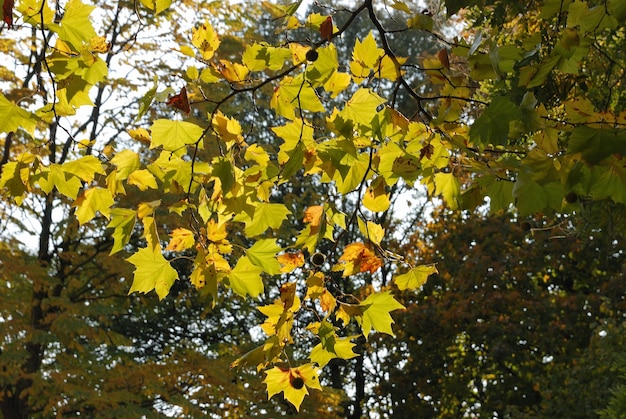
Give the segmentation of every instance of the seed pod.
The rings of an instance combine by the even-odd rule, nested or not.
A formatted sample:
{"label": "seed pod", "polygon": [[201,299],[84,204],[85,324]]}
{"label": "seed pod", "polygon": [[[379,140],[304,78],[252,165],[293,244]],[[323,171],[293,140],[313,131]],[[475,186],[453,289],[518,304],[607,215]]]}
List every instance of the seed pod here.
{"label": "seed pod", "polygon": [[300,389],[304,386],[304,380],[299,376],[293,377],[295,376],[290,376],[290,383],[292,387],[299,390]]}
{"label": "seed pod", "polygon": [[311,62],[315,62],[317,60],[319,55],[317,51],[313,49],[311,49],[307,51],[306,55],[306,59]]}
{"label": "seed pod", "polygon": [[326,257],[323,253],[317,252],[311,256],[310,261],[314,266],[320,268],[325,262]]}

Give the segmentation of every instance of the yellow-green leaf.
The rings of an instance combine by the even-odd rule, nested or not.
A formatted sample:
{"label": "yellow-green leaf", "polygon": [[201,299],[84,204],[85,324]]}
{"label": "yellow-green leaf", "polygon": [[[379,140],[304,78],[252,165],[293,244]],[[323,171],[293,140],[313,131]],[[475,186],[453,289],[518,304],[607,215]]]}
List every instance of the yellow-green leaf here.
{"label": "yellow-green leaf", "polygon": [[253,297],[256,297],[262,293],[264,289],[261,273],[264,272],[262,268],[253,264],[248,257],[244,256],[239,258],[238,262],[228,276],[232,290],[237,294],[245,298],[248,294]]}
{"label": "yellow-green leaf", "polygon": [[60,39],[69,43],[78,51],[84,43],[88,44],[91,38],[97,35],[88,17],[96,6],[87,5],[78,0],[70,0],[65,6],[63,16],[59,24],[49,24],[50,28],[57,32]]}
{"label": "yellow-green leaf", "polygon": [[276,254],[282,250],[280,246],[278,246],[275,239],[260,239],[253,246],[246,251],[247,256],[253,264],[262,268],[267,274],[276,274],[280,273],[280,264],[277,259]]}
{"label": "yellow-green leaf", "polygon": [[137,170],[131,173],[128,177],[128,184],[137,186],[141,191],[145,191],[147,189],[157,189],[157,185],[155,177],[147,170],[143,169],[141,170]]}
{"label": "yellow-green leaf", "polygon": [[107,228],[113,228],[114,230],[112,236],[114,240],[114,244],[111,250],[110,255],[114,254],[122,250],[125,245],[129,243],[136,222],[137,214],[135,210],[120,208],[115,208],[111,210],[111,220],[107,226]]}
{"label": "yellow-green leaf", "polygon": [[348,101],[341,114],[344,119],[351,120],[358,124],[371,125],[373,119],[377,112],[377,107],[385,103],[387,101],[367,88],[360,88]]}
{"label": "yellow-green leaf", "polygon": [[412,289],[416,289],[420,287],[427,281],[428,277],[432,274],[439,273],[435,265],[421,265],[411,269],[407,272],[403,274],[399,275],[395,277],[394,282],[400,290]]}
{"label": "yellow-green leaf", "polygon": [[283,204],[271,203],[258,203],[255,208],[254,215],[251,220],[246,221],[245,234],[249,237],[253,237],[262,234],[269,228],[278,229],[291,212]]}
{"label": "yellow-green leaf", "polygon": [[69,161],[63,164],[62,167],[63,171],[73,174],[88,184],[93,181],[96,174],[106,174],[101,162],[94,155],[88,155],[75,160]]}
{"label": "yellow-green leaf", "polygon": [[176,151],[190,144],[193,144],[200,140],[205,130],[196,124],[184,121],[177,121],[166,119],[157,119],[151,127],[152,137],[151,149],[162,146],[164,150],[172,151]]}
{"label": "yellow-green leaf", "polygon": [[178,279],[178,273],[163,256],[159,247],[154,248],[148,247],[141,249],[126,260],[136,266],[135,267],[133,283],[128,293],[136,292],[147,293],[155,289],[160,300],[165,298],[174,282]]}
{"label": "yellow-green leaf", "polygon": [[31,113],[23,109],[7,99],[1,92],[0,95],[0,115],[3,115],[0,119],[0,132],[13,132],[19,129],[25,129],[32,137],[37,121],[37,117]]}
{"label": "yellow-green leaf", "polygon": [[405,307],[393,298],[390,291],[371,294],[359,304],[363,311],[362,315],[356,317],[361,326],[363,334],[367,340],[372,329],[378,332],[385,333],[395,337],[391,326],[394,322],[389,312],[399,309],[404,309]]}

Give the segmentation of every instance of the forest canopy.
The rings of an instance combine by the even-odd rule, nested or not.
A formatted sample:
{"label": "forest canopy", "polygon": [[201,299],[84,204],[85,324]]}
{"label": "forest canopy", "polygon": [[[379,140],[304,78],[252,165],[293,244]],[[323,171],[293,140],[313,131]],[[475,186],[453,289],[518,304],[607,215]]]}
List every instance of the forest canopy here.
{"label": "forest canopy", "polygon": [[[112,416],[172,412],[181,415],[303,411],[359,417],[377,404],[383,413],[421,411],[427,417],[453,417],[478,411],[488,417],[536,413],[559,415],[553,398],[567,399],[547,377],[583,374],[570,367],[580,361],[593,365],[596,334],[621,331],[624,219],[626,199],[626,96],[622,87],[626,70],[626,3],[620,0],[488,0],[317,2],[82,1],[4,0],[0,42],[0,256],[2,345],[0,349],[0,405],[5,418],[109,411]],[[620,405],[608,384],[598,388],[606,405],[581,410],[581,416]],[[366,382],[382,399],[365,399]],[[426,346],[433,357],[421,364],[416,361]],[[88,391],[80,388],[86,375],[96,380]],[[515,337],[500,333],[503,326],[520,329]],[[491,310],[474,311],[481,298]],[[267,404],[257,403],[256,393],[266,393]],[[408,371],[419,377],[402,385]],[[617,353],[605,362],[621,365]],[[123,383],[135,393],[118,390]]]}

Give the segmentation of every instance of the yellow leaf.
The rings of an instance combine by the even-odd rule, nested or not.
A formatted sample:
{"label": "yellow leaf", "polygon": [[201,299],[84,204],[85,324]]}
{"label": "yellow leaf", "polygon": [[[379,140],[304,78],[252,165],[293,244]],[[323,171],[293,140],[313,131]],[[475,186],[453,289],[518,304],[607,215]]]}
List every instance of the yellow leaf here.
{"label": "yellow leaf", "polygon": [[187,229],[183,228],[176,228],[171,234],[171,240],[165,250],[172,251],[180,252],[180,251],[192,248],[195,244],[196,240],[193,232]]}
{"label": "yellow leaf", "polygon": [[223,141],[227,142],[234,142],[239,145],[245,141],[242,135],[242,130],[241,126],[237,120],[232,118],[226,117],[222,112],[218,110],[213,117],[212,124],[213,128]]}
{"label": "yellow leaf", "polygon": [[137,129],[132,129],[128,130],[128,135],[129,133],[130,137],[144,144],[150,144],[151,140],[149,132],[144,128],[139,128]]}
{"label": "yellow leaf", "polygon": [[384,237],[385,231],[381,226],[375,223],[370,221],[364,222],[359,218],[359,228],[362,234],[370,240],[373,244],[379,245]]}
{"label": "yellow leaf", "polygon": [[140,160],[139,155],[135,152],[129,149],[125,149],[115,155],[110,161],[110,162],[117,167],[116,176],[116,180],[122,180],[127,179],[129,175],[140,167]]}
{"label": "yellow leaf", "polygon": [[114,201],[109,190],[103,188],[97,187],[86,190],[74,203],[73,206],[76,207],[76,216],[80,224],[84,224],[94,218],[97,212],[100,212],[105,218],[109,219],[111,211]]}
{"label": "yellow leaf", "polygon": [[155,201],[140,203],[138,206],[137,215],[139,219],[142,219],[153,214],[154,213],[154,209],[160,206],[161,202],[159,199]]}
{"label": "yellow leaf", "polygon": [[206,22],[197,28],[192,30],[192,43],[200,52],[204,60],[208,60],[212,58],[220,44],[220,40],[212,27],[208,22]]}
{"label": "yellow leaf", "polygon": [[282,392],[285,399],[294,405],[298,411],[305,396],[309,394],[308,388],[322,390],[321,386],[319,382],[319,370],[314,364],[310,363],[294,368],[286,368],[274,367],[266,372],[266,377],[263,382],[267,385],[268,399],[277,394]]}
{"label": "yellow leaf", "polygon": [[178,279],[178,273],[163,256],[159,248],[153,249],[149,247],[143,248],[126,260],[136,266],[135,267],[133,283],[129,291],[129,294],[136,291],[143,293],[148,293],[154,289],[157,293],[160,299],[163,299],[168,293],[175,280]]}
{"label": "yellow leaf", "polygon": [[93,181],[96,174],[106,174],[101,163],[95,156],[89,155],[90,156],[85,156],[78,159],[67,162],[62,165],[64,171],[75,175],[85,182],[89,183]]}
{"label": "yellow leaf", "polygon": [[137,186],[141,191],[145,191],[147,189],[157,189],[157,185],[155,177],[147,170],[143,169],[141,170],[136,170],[129,175],[128,180],[128,184]]}
{"label": "yellow leaf", "polygon": [[360,88],[348,101],[344,109],[340,113],[343,118],[365,125],[370,125],[377,112],[377,107],[387,101],[367,88]]}
{"label": "yellow leaf", "polygon": [[220,60],[218,65],[214,68],[227,80],[234,83],[241,82],[245,81],[248,75],[249,70],[246,66],[236,63],[232,63],[226,60]]}
{"label": "yellow leaf", "polygon": [[371,183],[364,193],[362,202],[366,208],[373,212],[383,212],[390,208],[390,204],[389,195],[386,191],[386,183],[383,177],[379,177]]}

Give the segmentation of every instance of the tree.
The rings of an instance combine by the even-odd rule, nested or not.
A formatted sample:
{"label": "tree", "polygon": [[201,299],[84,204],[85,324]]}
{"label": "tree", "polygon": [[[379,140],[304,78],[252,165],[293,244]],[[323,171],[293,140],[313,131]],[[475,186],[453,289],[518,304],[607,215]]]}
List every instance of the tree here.
{"label": "tree", "polygon": [[[220,13],[218,6],[162,1],[95,7],[73,0],[52,7],[46,1],[26,0],[16,6],[5,0],[3,33],[24,33],[19,42],[5,36],[2,43],[21,52],[13,58],[18,71],[7,71],[10,94],[0,96],[4,139],[0,181],[7,215],[19,206],[42,216],[37,260],[46,274],[60,272],[51,262],[64,234],[52,235],[55,208],[64,207],[69,220],[62,228],[94,233],[93,243],[108,242],[113,255],[128,251],[135,270],[129,292],[156,293],[161,300],[170,295],[185,272],[208,306],[258,297],[265,341],[232,364],[262,370],[269,397],[281,393],[298,409],[308,392],[321,389],[319,370],[333,360],[357,357],[356,338],[367,341],[372,331],[393,335],[391,312],[404,308],[390,291],[418,290],[437,269],[433,264],[421,265],[388,247],[393,197],[400,188],[424,184],[431,198],[441,197],[451,210],[479,208],[488,197],[489,212],[514,211],[521,217],[542,213],[576,213],[591,200],[626,204],[622,158],[625,150],[623,100],[619,87],[623,76],[624,35],[619,29],[626,17],[626,8],[620,1],[546,1],[446,0],[440,9],[424,10],[398,1],[393,3],[396,26],[383,25],[387,7],[367,0],[349,8],[328,6],[299,18],[297,2],[286,6],[264,3],[273,15],[278,38],[260,39],[244,4]],[[60,295],[52,280],[33,281],[33,329],[47,331],[49,303]],[[435,39],[444,47],[431,53],[428,46],[419,56],[401,56],[397,34]],[[359,16],[372,30],[342,52],[337,46]],[[466,32],[450,38],[436,24],[443,12],[468,24]],[[29,358],[18,364],[27,373],[42,363],[47,343],[33,342]],[[198,16],[192,27],[185,28],[178,14]],[[130,245],[139,229],[143,240],[137,249]],[[117,66],[137,77],[118,77]],[[78,109],[91,107],[93,111],[84,118]],[[300,192],[301,196],[290,203],[285,196]],[[412,107],[397,99],[411,97]],[[176,85],[159,91],[159,83]]]}
{"label": "tree", "polygon": [[[560,220],[559,224],[551,225],[544,219],[538,220],[531,231],[523,229],[525,224],[508,216],[487,216],[480,214],[463,217],[443,211],[436,214],[426,226],[415,226],[413,235],[403,241],[403,252],[425,262],[437,262],[439,275],[430,278],[419,295],[407,292],[399,299],[408,309],[396,316],[399,344],[386,346],[391,348],[384,361],[389,378],[380,384],[380,394],[392,396],[391,410],[399,417],[455,417],[473,415],[492,417],[594,417],[608,402],[610,388],[621,380],[611,369],[620,352],[617,348],[621,338],[615,323],[620,324],[624,309],[622,280],[624,256],[620,250],[624,232],[623,211],[613,214],[614,208],[600,208],[595,204],[583,212],[588,216],[595,212],[597,222],[579,215]],[[590,231],[607,231],[610,224],[621,227],[614,234],[591,238]]]}

